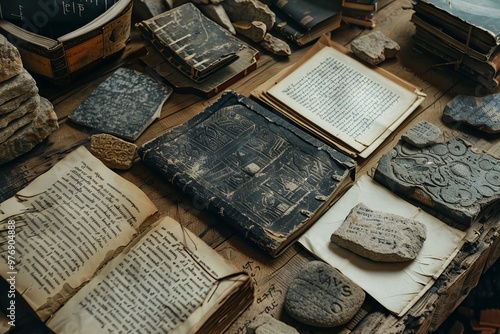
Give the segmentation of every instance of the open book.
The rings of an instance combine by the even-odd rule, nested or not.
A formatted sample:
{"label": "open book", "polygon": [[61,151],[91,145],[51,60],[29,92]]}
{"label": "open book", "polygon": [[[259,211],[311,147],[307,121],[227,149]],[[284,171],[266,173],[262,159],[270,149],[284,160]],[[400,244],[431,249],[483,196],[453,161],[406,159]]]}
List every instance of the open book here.
{"label": "open book", "polygon": [[[220,333],[253,301],[253,286],[247,274],[239,272],[199,238],[168,217],[154,223],[150,219],[157,209],[141,190],[106,167],[83,147],[80,147],[11,198],[0,204],[1,252],[0,268],[2,277],[18,292],[50,329],[57,333],[108,333],[112,332],[143,333]],[[16,299],[8,297],[8,305],[16,304]],[[16,317],[10,319],[15,326]]]}
{"label": "open book", "polygon": [[425,99],[425,94],[418,88],[378,67],[370,67],[347,55],[348,50],[329,39],[327,35],[323,35],[300,61],[271,78],[252,92],[254,96],[270,105],[300,125],[351,156],[368,157],[419,105]]}

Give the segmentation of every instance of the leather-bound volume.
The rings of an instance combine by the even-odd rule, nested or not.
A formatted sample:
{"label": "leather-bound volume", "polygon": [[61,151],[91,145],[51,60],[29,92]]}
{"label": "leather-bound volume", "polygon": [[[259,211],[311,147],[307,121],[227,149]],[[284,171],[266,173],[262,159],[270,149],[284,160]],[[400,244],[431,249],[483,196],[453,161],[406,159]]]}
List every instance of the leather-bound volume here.
{"label": "leather-bound volume", "polygon": [[218,214],[227,222],[273,257],[277,256],[283,251],[329,208],[333,203],[352,183],[356,164],[353,159],[308,134],[290,122],[245,97],[230,91],[224,93],[218,101],[190,120],[139,147],[138,153],[142,160],[165,176],[167,180],[191,197],[200,205]]}

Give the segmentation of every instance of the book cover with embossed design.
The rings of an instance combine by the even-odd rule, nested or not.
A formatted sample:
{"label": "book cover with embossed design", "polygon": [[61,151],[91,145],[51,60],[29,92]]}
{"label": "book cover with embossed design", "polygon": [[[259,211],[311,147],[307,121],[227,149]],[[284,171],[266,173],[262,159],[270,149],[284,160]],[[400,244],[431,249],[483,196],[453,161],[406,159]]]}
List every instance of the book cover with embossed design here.
{"label": "book cover with embossed design", "polygon": [[311,136],[287,120],[280,117],[247,98],[232,92],[225,92],[218,101],[190,120],[145,144],[137,152],[144,162],[160,172],[172,183],[206,208],[216,213],[273,257],[277,256],[309,227],[352,183],[355,167],[355,160]]}

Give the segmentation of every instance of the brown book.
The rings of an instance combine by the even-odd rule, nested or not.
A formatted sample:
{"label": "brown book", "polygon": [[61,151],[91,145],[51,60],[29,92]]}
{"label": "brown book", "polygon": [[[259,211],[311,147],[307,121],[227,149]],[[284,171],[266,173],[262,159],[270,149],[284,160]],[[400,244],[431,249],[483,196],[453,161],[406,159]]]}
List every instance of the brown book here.
{"label": "brown book", "polygon": [[11,198],[0,204],[2,256],[0,261],[1,275],[9,286],[9,294],[2,298],[3,308],[12,326],[24,322],[8,310],[21,306],[21,299],[27,303],[54,333],[136,333],[155,332],[183,334],[190,333],[222,333],[253,300],[253,283],[248,274],[239,271],[194,234],[169,217],[156,220],[156,207],[141,190],[106,167],[81,146]]}

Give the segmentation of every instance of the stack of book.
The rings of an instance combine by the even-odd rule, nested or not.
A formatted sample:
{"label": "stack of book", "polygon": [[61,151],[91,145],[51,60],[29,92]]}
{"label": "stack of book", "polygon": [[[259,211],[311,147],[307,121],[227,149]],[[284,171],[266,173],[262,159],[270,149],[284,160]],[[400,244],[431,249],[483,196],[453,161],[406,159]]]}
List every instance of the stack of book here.
{"label": "stack of book", "polygon": [[375,23],[375,15],[377,11],[377,0],[344,0],[343,7],[342,20],[347,23],[370,28],[374,28],[376,24]]}
{"label": "stack of book", "polygon": [[500,28],[499,24],[500,2],[484,0],[464,0],[456,1],[434,0],[418,0],[414,7],[415,12],[411,18],[416,27],[416,32],[413,38],[416,49],[437,59],[439,65],[451,68],[493,92],[499,85],[500,75]]}

